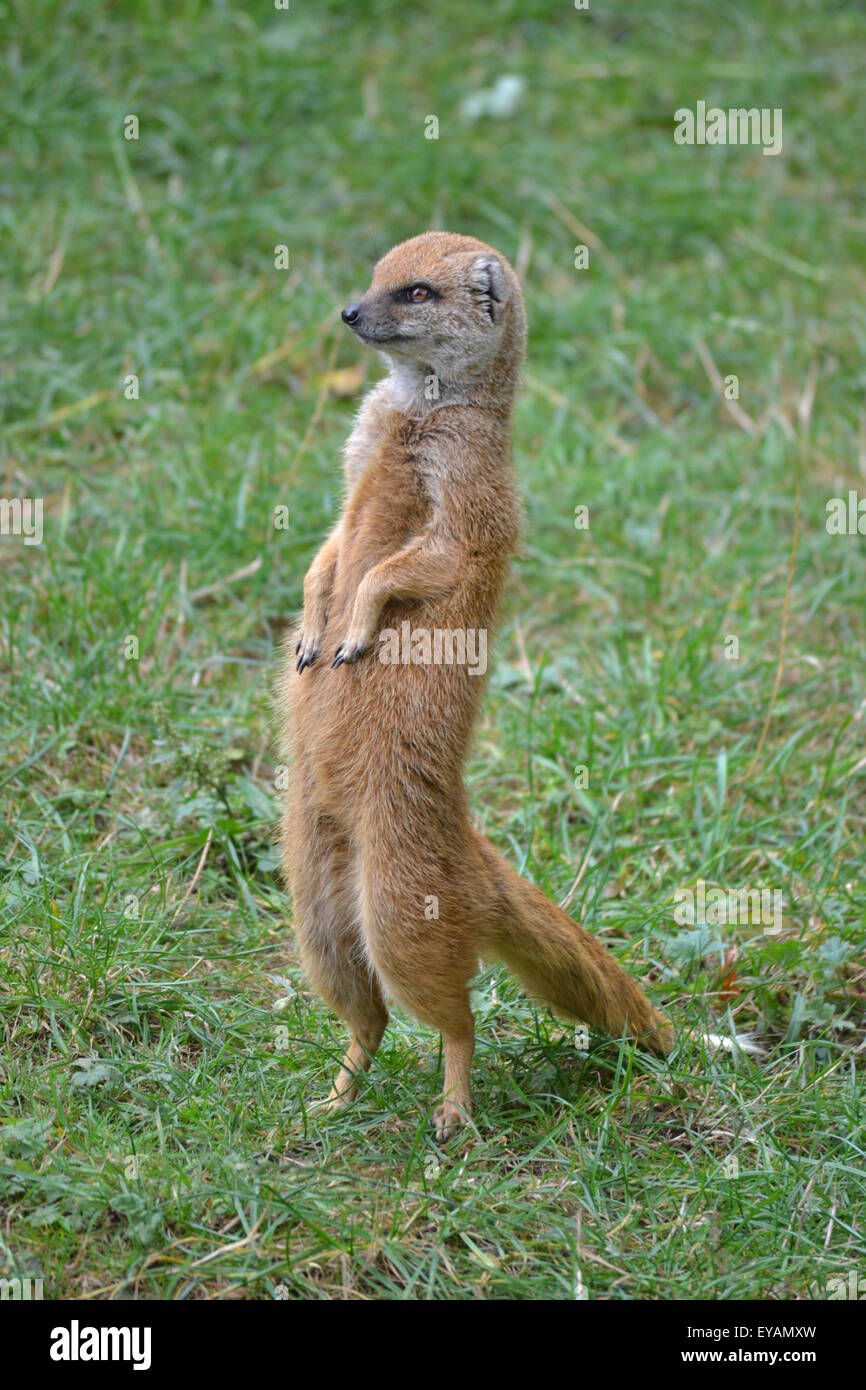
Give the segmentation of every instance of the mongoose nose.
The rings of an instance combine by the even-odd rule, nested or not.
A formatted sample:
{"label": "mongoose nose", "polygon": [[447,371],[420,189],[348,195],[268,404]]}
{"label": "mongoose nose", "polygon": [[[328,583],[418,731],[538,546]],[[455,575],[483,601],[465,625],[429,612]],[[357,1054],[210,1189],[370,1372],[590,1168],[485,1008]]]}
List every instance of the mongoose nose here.
{"label": "mongoose nose", "polygon": [[343,321],[350,326],[354,325],[360,317],[360,307],[356,304],[344,309],[341,316]]}

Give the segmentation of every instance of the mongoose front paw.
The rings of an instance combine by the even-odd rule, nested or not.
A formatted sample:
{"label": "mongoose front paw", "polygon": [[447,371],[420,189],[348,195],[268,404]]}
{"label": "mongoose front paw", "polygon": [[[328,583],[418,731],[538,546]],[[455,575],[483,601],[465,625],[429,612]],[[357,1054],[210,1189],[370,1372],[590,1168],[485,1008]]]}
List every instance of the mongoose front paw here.
{"label": "mongoose front paw", "polygon": [[303,633],[296,647],[296,654],[298,658],[296,665],[297,672],[301,673],[307,666],[311,666],[318,656],[320,643],[318,637],[314,636],[308,640]]}
{"label": "mongoose front paw", "polygon": [[331,667],[336,667],[342,664],[351,664],[357,661],[369,651],[372,644],[360,638],[353,638],[349,636],[346,641],[338,646]]}

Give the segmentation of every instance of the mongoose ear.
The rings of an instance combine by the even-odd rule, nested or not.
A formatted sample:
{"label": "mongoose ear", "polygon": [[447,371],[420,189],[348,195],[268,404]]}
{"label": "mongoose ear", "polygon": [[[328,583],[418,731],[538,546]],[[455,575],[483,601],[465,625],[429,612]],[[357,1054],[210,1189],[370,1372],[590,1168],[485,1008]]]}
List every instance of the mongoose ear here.
{"label": "mongoose ear", "polygon": [[494,255],[485,253],[474,258],[470,268],[470,285],[480,293],[482,306],[494,322],[498,322],[511,293],[511,287],[502,262]]}

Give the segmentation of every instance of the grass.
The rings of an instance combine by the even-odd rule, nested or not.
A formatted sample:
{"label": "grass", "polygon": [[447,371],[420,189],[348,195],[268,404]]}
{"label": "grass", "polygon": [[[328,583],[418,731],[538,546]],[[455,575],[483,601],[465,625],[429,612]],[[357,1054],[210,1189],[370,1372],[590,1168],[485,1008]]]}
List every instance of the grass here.
{"label": "grass", "polygon": [[[225,6],[190,1],[46,4],[2,3],[0,454],[4,496],[44,498],[44,543],[0,538],[3,709],[0,1126],[0,1274],[44,1276],[47,1296],[205,1298],[797,1298],[864,1264],[866,539],[827,534],[826,501],[866,487],[862,14],[847,5],[795,3],[670,6],[495,4]],[[600,1036],[588,1047],[495,971],[477,981],[476,1128],[441,1152],[428,1127],[442,1072],[436,1038],[397,1014],[356,1108],[327,1123],[312,1112],[338,1062],[344,1033],[299,974],[271,834],[278,801],[269,704],[279,635],[300,605],[302,576],[339,504],[339,451],[360,393],[380,371],[343,331],[337,315],[387,246],[432,224],[479,234],[518,262],[526,285],[532,335],[514,442],[527,516],[468,778],[475,820],[522,870],[584,921],[687,1030],[750,1031],[763,1043],[763,1058],[713,1056],[686,1036],[666,1066]],[[673,110],[698,102],[784,109],[784,153],[674,145]],[[675,893],[698,882],[782,893],[783,929],[775,936],[676,924]],[[526,79],[516,113],[469,123],[460,103],[504,72]],[[713,371],[739,379],[739,418],[711,384]],[[573,269],[576,243],[590,245],[589,269]],[[139,116],[139,140],[123,139],[127,115]]]}

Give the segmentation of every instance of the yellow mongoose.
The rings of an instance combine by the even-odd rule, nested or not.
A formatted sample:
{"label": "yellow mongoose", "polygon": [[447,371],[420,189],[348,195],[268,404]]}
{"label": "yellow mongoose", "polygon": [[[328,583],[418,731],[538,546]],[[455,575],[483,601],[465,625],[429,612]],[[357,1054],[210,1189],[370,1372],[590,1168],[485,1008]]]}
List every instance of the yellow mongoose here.
{"label": "yellow mongoose", "polygon": [[[341,316],[361,342],[385,353],[391,372],[365,397],[345,449],[346,498],[339,521],[304,578],[304,618],[287,645],[280,696],[285,754],[293,769],[281,831],[301,960],[316,989],[347,1023],[353,1036],[328,1102],[336,1108],[350,1100],[386,1029],[388,997],[443,1034],[445,1062],[444,1095],[435,1115],[436,1134],[444,1139],[471,1114],[469,1076],[475,1036],[468,987],[480,958],[503,960],[533,993],[559,1011],[618,1035],[626,1030],[658,1053],[670,1050],[671,1026],[604,948],[517,872],[470,824],[461,772],[484,685],[478,670],[454,658],[454,634],[487,633],[495,624],[509,561],[517,543],[520,512],[511,459],[511,414],[526,337],[520,283],[504,256],[471,237],[431,231],[395,247],[376,265],[369,291]],[[437,664],[431,632],[451,639],[444,661]],[[411,647],[393,660],[393,634],[409,631]]]}

